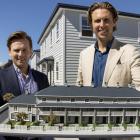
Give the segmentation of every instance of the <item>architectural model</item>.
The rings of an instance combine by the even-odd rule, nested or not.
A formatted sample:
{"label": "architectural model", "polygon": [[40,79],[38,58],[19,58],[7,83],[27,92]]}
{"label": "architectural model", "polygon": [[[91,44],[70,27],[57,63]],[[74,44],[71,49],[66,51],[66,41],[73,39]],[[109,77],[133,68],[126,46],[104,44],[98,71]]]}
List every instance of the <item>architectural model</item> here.
{"label": "architectural model", "polygon": [[[14,121],[16,122],[15,126],[12,129],[10,124],[1,124],[1,130],[3,125],[3,127],[7,127],[8,131],[12,130],[21,133],[23,132],[27,134],[34,134],[31,132],[36,132],[35,135],[51,135],[78,136],[83,135],[85,136],[90,135],[96,136],[100,135],[107,136],[140,136],[139,129],[140,131],[140,92],[133,88],[125,87],[109,87],[99,88],[89,87],[67,86],[51,86],[47,88],[40,91],[35,94],[27,95],[22,95],[17,97],[13,99],[8,103],[9,113],[9,118],[10,122]],[[28,122],[28,125],[22,124],[21,126],[21,118],[23,118],[23,123]],[[23,117],[18,117],[20,114],[24,114]]]}

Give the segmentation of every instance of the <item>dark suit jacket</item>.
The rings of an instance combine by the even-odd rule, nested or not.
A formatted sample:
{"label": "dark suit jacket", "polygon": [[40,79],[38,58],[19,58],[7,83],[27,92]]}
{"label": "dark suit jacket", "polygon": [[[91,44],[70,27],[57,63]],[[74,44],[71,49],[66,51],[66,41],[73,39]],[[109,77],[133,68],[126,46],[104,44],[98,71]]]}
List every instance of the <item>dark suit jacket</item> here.
{"label": "dark suit jacket", "polygon": [[[3,105],[4,103],[2,99],[2,97],[4,94],[10,92],[8,93],[13,93],[15,97],[16,96],[17,96],[21,94],[20,88],[17,75],[16,74],[15,70],[12,64],[11,66],[5,69],[0,70],[0,105]],[[46,75],[38,71],[32,69],[31,71],[35,81],[36,81],[38,87],[38,91],[39,90],[43,89],[49,86],[48,79]]]}

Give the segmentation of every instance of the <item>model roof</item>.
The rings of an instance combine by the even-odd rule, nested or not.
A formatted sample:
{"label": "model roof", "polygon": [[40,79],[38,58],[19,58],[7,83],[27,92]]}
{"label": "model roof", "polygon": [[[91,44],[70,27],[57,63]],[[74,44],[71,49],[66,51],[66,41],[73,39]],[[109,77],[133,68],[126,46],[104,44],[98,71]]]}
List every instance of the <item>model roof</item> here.
{"label": "model roof", "polygon": [[122,87],[118,88],[114,87],[107,87],[109,88],[103,87],[94,88],[92,87],[86,87],[70,86],[51,86],[49,87],[44,89],[38,92],[37,92],[35,96],[47,96],[64,97],[93,97],[91,96],[98,97],[102,97],[106,98],[104,97],[117,98],[115,97],[120,98],[118,97],[123,98],[140,98],[140,92],[134,89],[135,88]]}
{"label": "model roof", "polygon": [[22,104],[27,105],[25,104],[32,105],[36,104],[36,96],[35,98],[34,94],[26,95],[27,94],[23,94],[14,98],[10,101],[9,100],[9,104]]}
{"label": "model roof", "polygon": [[133,103],[129,104],[131,103],[57,103],[59,102],[55,103],[44,102],[39,104],[38,103],[37,107],[54,107],[69,108],[140,108],[140,104],[139,103],[133,104],[135,103],[131,104]]}
{"label": "model roof", "polygon": [[[22,104],[27,105],[25,104],[31,105],[35,105],[36,103],[36,96],[39,97],[57,97],[55,98],[64,97],[73,97],[71,98],[77,97],[86,98],[90,97],[105,98],[128,98],[140,98],[140,92],[132,88],[124,87],[120,88],[112,87],[107,88],[103,87],[98,88],[88,87],[69,86],[68,87],[62,86],[61,86],[51,86],[49,87],[39,91],[34,94],[28,95],[23,94],[17,97],[12,99],[9,103],[10,104]],[[117,105],[113,104],[114,107],[118,106],[117,107],[121,106],[122,107],[129,106],[129,102],[128,104],[123,104],[119,103],[119,105],[115,104]],[[43,103],[37,105],[42,106],[56,106],[54,105],[56,104],[47,103],[47,105]],[[79,104],[73,103],[73,105],[82,106],[82,104]],[[97,107],[101,107],[104,105],[101,103],[97,105],[99,106]],[[140,106],[139,104],[136,104],[132,107],[138,107]],[[66,104],[65,105],[58,103],[56,105],[65,106]],[[71,103],[67,103],[67,106],[71,106]],[[91,104],[87,103],[87,106],[90,107],[90,105]],[[85,104],[84,105],[85,107]]]}

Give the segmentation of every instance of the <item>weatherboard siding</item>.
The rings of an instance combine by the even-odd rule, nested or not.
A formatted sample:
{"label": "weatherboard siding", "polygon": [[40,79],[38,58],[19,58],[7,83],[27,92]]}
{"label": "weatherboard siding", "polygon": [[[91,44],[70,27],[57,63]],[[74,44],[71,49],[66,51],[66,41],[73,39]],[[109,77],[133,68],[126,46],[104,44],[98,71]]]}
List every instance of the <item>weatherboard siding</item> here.
{"label": "weatherboard siding", "polygon": [[93,43],[93,39],[91,38],[81,37],[80,34],[80,16],[86,13],[87,12],[79,12],[67,10],[65,15],[66,17],[66,79],[68,83],[68,84],[72,85],[76,83],[77,74],[78,70],[79,57],[80,51],[89,46]]}

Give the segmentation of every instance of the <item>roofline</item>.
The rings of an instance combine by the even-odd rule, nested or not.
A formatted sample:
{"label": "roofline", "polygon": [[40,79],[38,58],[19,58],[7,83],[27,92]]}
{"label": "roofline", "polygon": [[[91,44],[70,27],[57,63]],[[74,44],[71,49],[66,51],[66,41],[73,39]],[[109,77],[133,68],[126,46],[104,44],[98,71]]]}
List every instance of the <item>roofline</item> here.
{"label": "roofline", "polygon": [[[129,108],[127,109],[134,108],[140,108],[140,107],[126,107],[128,106],[124,107],[117,107],[119,106],[113,107],[112,106],[108,107],[104,106],[104,108],[101,106],[99,107],[88,107],[89,108],[97,109],[101,108],[105,109],[105,108],[110,109],[114,109],[119,108],[120,109]],[[86,107],[82,107],[74,106],[69,106],[65,105],[64,108],[88,108]],[[42,105],[37,105],[35,106],[39,108],[40,107],[47,107],[44,105],[40,106]],[[64,106],[60,106],[56,105],[57,106],[46,106],[49,107],[57,107],[55,108],[59,107],[63,107]]]}
{"label": "roofline", "polygon": [[34,50],[32,51],[34,52],[40,52],[40,49],[36,49]]}
{"label": "roofline", "polygon": [[[83,10],[87,11],[89,7],[87,6],[83,6],[70,4],[62,3],[57,3],[56,7],[54,8],[53,12],[50,17],[46,25],[39,38],[37,43],[39,44],[39,42],[40,42],[42,37],[44,34],[46,30],[50,24],[55,15],[59,9],[60,8],[66,8],[70,9]],[[140,18],[140,14],[132,13],[125,12],[119,11],[118,10],[118,14],[124,16],[132,17],[136,18]]]}
{"label": "roofline", "polygon": [[75,5],[62,3],[57,3],[57,4],[52,13],[43,31],[41,34],[37,43],[39,44],[40,41],[43,35],[51,22],[53,18],[59,9],[60,8],[66,8],[73,9],[86,10],[89,8],[86,6]]}
{"label": "roofline", "polygon": [[23,103],[13,103],[11,102],[7,104],[12,105],[22,105],[27,106],[28,105],[32,105],[36,106],[36,103],[32,104],[34,103],[25,103],[27,104]]}
{"label": "roofline", "polygon": [[72,98],[70,97],[75,98],[73,97],[78,98],[78,97],[83,98],[81,97],[90,98],[92,97],[97,98],[116,98],[114,99],[119,98],[119,99],[122,98],[120,99],[124,98],[128,98],[126,99],[130,98],[134,98],[132,99],[136,98],[140,98],[140,97],[135,97],[131,96],[129,97],[125,97],[115,96],[117,97],[111,96],[94,96],[90,95],[92,96],[88,96],[84,95],[86,96],[80,95],[82,96],[78,95],[80,96],[69,96],[57,95],[59,96],[55,95],[45,95],[47,94],[41,95],[43,94],[39,95],[37,94],[34,96],[39,97],[54,97],[59,98],[64,97],[68,97]]}

